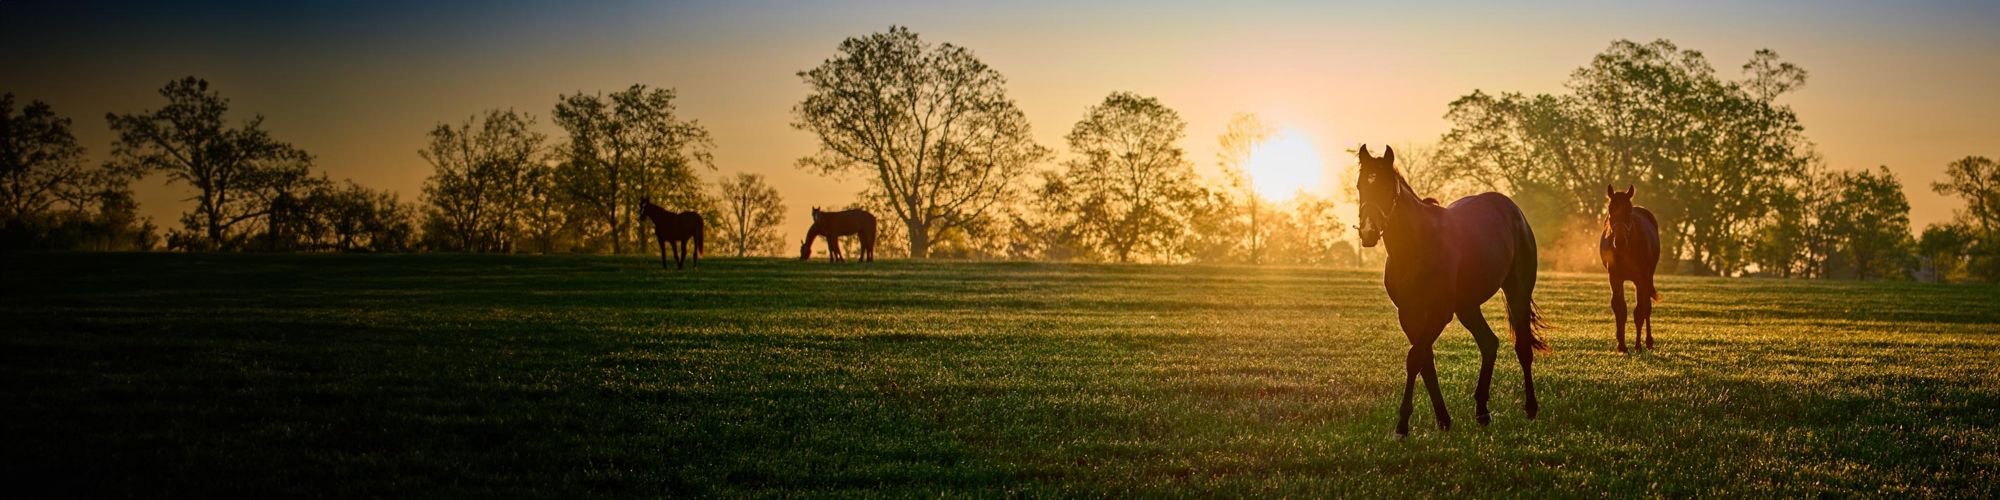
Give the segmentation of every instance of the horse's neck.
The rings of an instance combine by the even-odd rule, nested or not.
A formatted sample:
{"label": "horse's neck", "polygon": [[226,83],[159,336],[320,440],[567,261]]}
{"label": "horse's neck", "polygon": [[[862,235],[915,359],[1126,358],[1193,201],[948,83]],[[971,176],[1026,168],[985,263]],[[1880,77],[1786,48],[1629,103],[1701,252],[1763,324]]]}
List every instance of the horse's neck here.
{"label": "horse's neck", "polygon": [[1398,189],[1395,195],[1395,206],[1389,217],[1387,230],[1384,235],[1384,246],[1392,258],[1399,254],[1409,255],[1434,245],[1438,238],[1430,224],[1429,208],[1414,192],[1399,174],[1396,178]]}

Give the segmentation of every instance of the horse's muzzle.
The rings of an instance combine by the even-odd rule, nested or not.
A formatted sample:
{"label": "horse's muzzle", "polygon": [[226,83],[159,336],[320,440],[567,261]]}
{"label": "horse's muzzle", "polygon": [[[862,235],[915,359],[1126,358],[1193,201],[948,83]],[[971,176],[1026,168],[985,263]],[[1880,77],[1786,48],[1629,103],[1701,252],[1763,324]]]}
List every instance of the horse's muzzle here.
{"label": "horse's muzzle", "polygon": [[1361,241],[1361,246],[1365,248],[1372,248],[1376,246],[1381,237],[1381,231],[1374,229],[1361,229],[1358,230]]}

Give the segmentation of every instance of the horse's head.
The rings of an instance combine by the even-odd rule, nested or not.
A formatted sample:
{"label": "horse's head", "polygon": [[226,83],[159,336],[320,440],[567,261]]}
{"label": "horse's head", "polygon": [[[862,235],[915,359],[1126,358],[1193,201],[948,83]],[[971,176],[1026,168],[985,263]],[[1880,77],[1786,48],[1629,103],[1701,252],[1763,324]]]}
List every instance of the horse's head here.
{"label": "horse's head", "polygon": [[1607,210],[1608,220],[1607,224],[1612,236],[1612,248],[1623,248],[1626,244],[1631,223],[1631,215],[1633,207],[1632,201],[1635,191],[1635,187],[1629,185],[1625,192],[1618,192],[1612,185],[1607,185],[1606,193],[1608,200]]}
{"label": "horse's head", "polygon": [[807,239],[801,246],[800,255],[800,261],[809,261],[811,256],[811,239]]}
{"label": "horse's head", "polygon": [[817,222],[823,212],[819,207],[816,206],[811,208],[811,216],[813,221]]}
{"label": "horse's head", "polygon": [[650,212],[664,210],[651,202],[649,198],[643,197],[641,198],[640,213],[641,217]]}
{"label": "horse's head", "polygon": [[1364,144],[1358,152],[1359,166],[1356,189],[1359,196],[1359,222],[1358,229],[1363,247],[1374,247],[1381,238],[1390,217],[1400,199],[1401,179],[1394,167],[1394,148],[1387,148],[1381,157],[1373,157]]}

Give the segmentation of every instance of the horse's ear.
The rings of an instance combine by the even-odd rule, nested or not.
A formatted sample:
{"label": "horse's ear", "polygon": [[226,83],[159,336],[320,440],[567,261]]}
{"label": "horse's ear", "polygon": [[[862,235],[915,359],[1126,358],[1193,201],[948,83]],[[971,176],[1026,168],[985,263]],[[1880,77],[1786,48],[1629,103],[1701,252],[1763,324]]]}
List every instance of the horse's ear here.
{"label": "horse's ear", "polygon": [[1372,160],[1373,158],[1365,144],[1362,144],[1358,151],[1358,156],[1361,160],[1365,161]]}
{"label": "horse's ear", "polygon": [[1392,146],[1385,146],[1385,151],[1381,158],[1385,164],[1394,165],[1395,154]]}
{"label": "horse's ear", "polygon": [[1629,197],[1635,194],[1635,185],[1629,185],[1626,191],[1626,195]]}
{"label": "horse's ear", "polygon": [[1606,192],[1607,197],[1613,197],[1616,193],[1615,187],[1611,184],[1607,184],[1605,194]]}

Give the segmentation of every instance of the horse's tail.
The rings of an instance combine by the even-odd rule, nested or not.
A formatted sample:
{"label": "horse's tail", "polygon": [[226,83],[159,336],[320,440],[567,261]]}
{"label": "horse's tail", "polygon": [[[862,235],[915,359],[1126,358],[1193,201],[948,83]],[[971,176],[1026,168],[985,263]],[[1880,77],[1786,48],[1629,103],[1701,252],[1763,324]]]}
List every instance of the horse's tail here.
{"label": "horse's tail", "polygon": [[1534,236],[1523,215],[1515,208],[1519,233],[1519,250],[1515,255],[1508,282],[1504,284],[1509,332],[1518,351],[1524,347],[1543,353],[1548,353],[1552,350],[1540,332],[1553,327],[1544,317],[1532,297],[1537,276],[1538,260]]}
{"label": "horse's tail", "polygon": [[[1533,350],[1544,354],[1553,352],[1540,331],[1552,328],[1554,326],[1545,320],[1538,305],[1529,298],[1520,302],[1525,302],[1525,307],[1514,307],[1514,301],[1509,300],[1509,316],[1524,317],[1518,326],[1510,324],[1510,334],[1517,346],[1525,344]],[[1523,310],[1517,314],[1516,309]]]}
{"label": "horse's tail", "polygon": [[698,258],[705,253],[703,242],[704,240],[705,224],[699,224],[693,235],[694,256]]}

